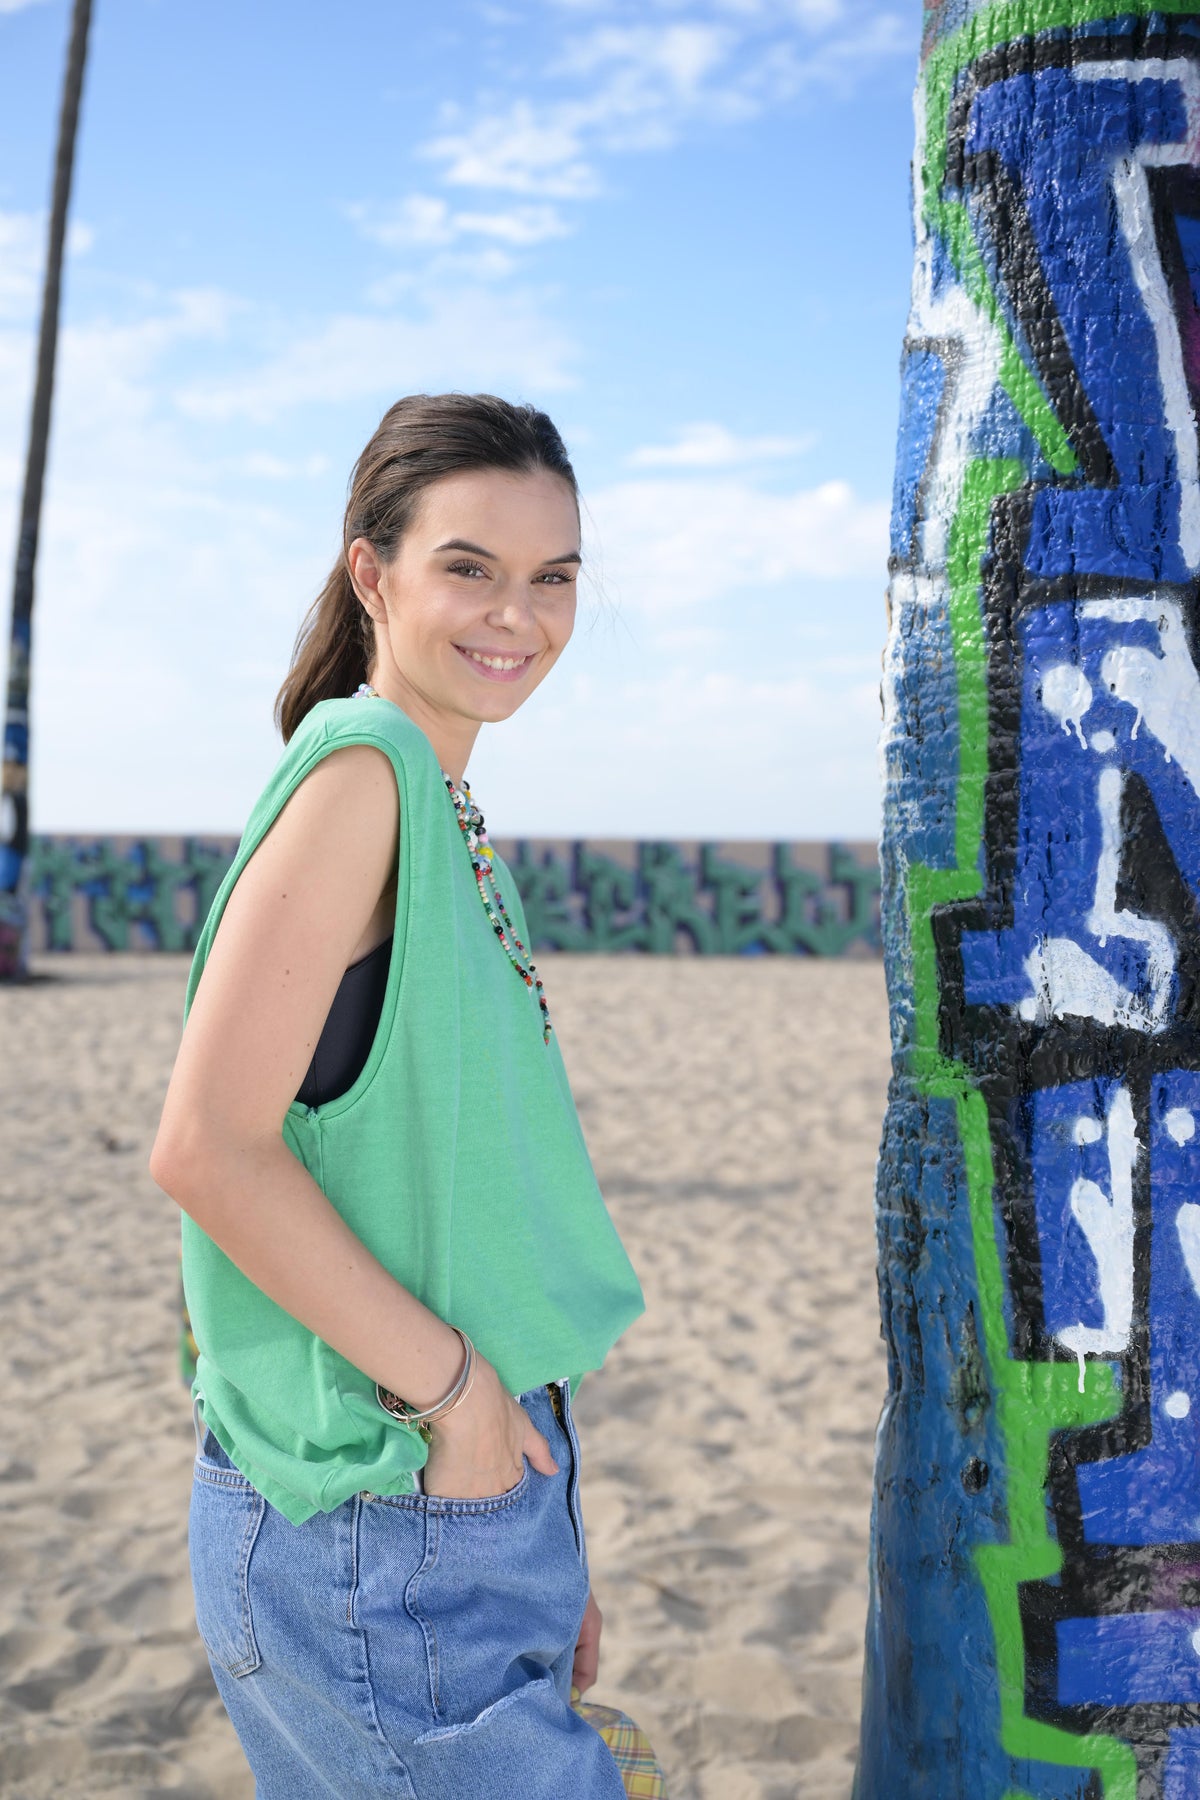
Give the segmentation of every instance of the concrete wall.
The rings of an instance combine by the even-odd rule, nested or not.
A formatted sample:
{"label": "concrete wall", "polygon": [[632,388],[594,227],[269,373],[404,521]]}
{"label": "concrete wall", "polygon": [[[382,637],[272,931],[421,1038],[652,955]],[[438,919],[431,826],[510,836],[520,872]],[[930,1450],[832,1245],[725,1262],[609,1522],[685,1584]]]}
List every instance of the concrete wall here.
{"label": "concrete wall", "polygon": [[[694,843],[496,839],[496,846],[515,874],[536,950],[549,948],[584,952],[633,951],[657,953],[879,955],[879,868],[874,844]],[[32,949],[190,950],[237,847],[237,837],[44,836],[33,840],[30,867]]]}

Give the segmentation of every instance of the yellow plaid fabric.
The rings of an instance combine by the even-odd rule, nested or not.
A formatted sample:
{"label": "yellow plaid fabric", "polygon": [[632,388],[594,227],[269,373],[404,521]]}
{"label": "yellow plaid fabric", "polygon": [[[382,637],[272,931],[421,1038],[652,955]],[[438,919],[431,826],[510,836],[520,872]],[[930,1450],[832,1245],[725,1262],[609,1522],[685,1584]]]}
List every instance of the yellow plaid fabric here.
{"label": "yellow plaid fabric", "polygon": [[647,1737],[628,1716],[619,1710],[588,1702],[582,1699],[577,1688],[572,1687],[571,1704],[578,1714],[594,1727],[609,1747],[623,1779],[627,1800],[668,1800],[665,1778]]}

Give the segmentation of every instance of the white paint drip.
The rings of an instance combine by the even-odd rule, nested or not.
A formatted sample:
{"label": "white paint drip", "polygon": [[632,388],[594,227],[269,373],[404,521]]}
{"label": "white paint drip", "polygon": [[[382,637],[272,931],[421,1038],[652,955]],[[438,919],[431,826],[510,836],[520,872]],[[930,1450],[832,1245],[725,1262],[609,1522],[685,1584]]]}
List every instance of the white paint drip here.
{"label": "white paint drip", "polygon": [[1188,1416],[1191,1409],[1191,1401],[1189,1395],[1181,1391],[1176,1391],[1167,1396],[1163,1404],[1163,1409],[1169,1417],[1180,1420]]}
{"label": "white paint drip", "polygon": [[1041,682],[1041,695],[1043,706],[1057,720],[1064,731],[1074,730],[1081,747],[1088,748],[1082,728],[1082,720],[1090,708],[1093,700],[1093,690],[1084,672],[1075,664],[1064,662],[1050,666],[1044,671]]}
{"label": "white paint drip", "polygon": [[1105,1320],[1102,1326],[1073,1325],[1057,1333],[1058,1342],[1076,1355],[1079,1365],[1079,1389],[1083,1391],[1085,1354],[1118,1355],[1128,1347],[1133,1311],[1133,1172],[1139,1148],[1131,1099],[1123,1085],[1116,1090],[1108,1112],[1106,1126],[1111,1198],[1092,1180],[1080,1177],[1073,1182],[1069,1198],[1070,1209],[1086,1238],[1096,1264],[1099,1296]]}
{"label": "white paint drip", "polygon": [[1104,754],[1111,752],[1116,746],[1116,739],[1114,733],[1104,728],[1093,733],[1088,746],[1097,753]]}
{"label": "white paint drip", "polygon": [[1084,618],[1106,618],[1118,623],[1150,622],[1156,626],[1162,654],[1131,645],[1119,645],[1104,655],[1100,674],[1113,695],[1135,709],[1134,737],[1142,719],[1162,746],[1168,763],[1176,760],[1195,792],[1200,796],[1200,678],[1189,654],[1180,605],[1173,601],[1118,597],[1081,603],[1080,612]]}
{"label": "white paint drip", "polygon": [[1191,1635],[1191,1644],[1195,1653],[1200,1657],[1200,1629],[1196,1629]]}
{"label": "white paint drip", "polygon": [[1195,1292],[1200,1296],[1200,1205],[1186,1201],[1179,1209],[1176,1218],[1176,1227],[1186,1267]]}
{"label": "white paint drip", "polygon": [[1083,1115],[1076,1119],[1073,1126],[1072,1135],[1074,1143],[1081,1146],[1099,1141],[1103,1131],[1100,1121],[1091,1116]]}
{"label": "white paint drip", "polygon": [[957,282],[935,296],[934,241],[923,213],[923,182],[920,164],[925,128],[924,97],[919,83],[915,102],[917,151],[913,166],[914,230],[915,248],[907,340],[942,339],[959,348],[953,363],[947,358],[946,389],[936,442],[925,478],[925,503],[920,527],[919,554],[926,567],[945,569],[950,527],[956,515],[974,435],[991,402],[1000,378],[1003,345],[996,326]]}
{"label": "white paint drip", "polygon": [[1146,152],[1162,146],[1147,146],[1145,151],[1117,161],[1112,180],[1114,196],[1135,279],[1154,333],[1166,423],[1174,440],[1180,487],[1179,548],[1188,569],[1200,568],[1200,473],[1196,421],[1185,375],[1181,339],[1158,248],[1145,162],[1152,160]]}
{"label": "white paint drip", "polygon": [[1112,180],[1114,198],[1133,273],[1154,333],[1165,420],[1174,440],[1180,485],[1180,551],[1189,569],[1200,569],[1200,448],[1197,436],[1197,423],[1186,378],[1179,329],[1162,265],[1153,218],[1146,167],[1200,164],[1200,73],[1188,59],[1145,58],[1083,63],[1074,69],[1076,79],[1178,82],[1185,105],[1185,138],[1169,143],[1147,143],[1115,163]]}
{"label": "white paint drip", "polygon": [[1104,948],[1110,935],[1146,945],[1148,998],[1131,996],[1131,1004],[1117,1021],[1137,1029],[1160,1030],[1166,1020],[1176,962],[1175,942],[1167,926],[1116,906],[1121,846],[1120,811],[1124,777],[1119,767],[1107,766],[1099,771],[1097,801],[1101,830],[1101,847],[1097,867],[1093,908],[1087,919],[1088,928]]}
{"label": "white paint drip", "polygon": [[1040,1024],[1054,1017],[1088,1017],[1108,1025],[1134,1020],[1139,1000],[1073,939],[1049,937],[1039,939],[1023,965],[1033,991],[1018,1002],[1019,1017]]}
{"label": "white paint drip", "polygon": [[1191,1141],[1195,1134],[1195,1120],[1193,1114],[1185,1108],[1177,1107],[1169,1110],[1166,1114],[1164,1120],[1165,1129],[1176,1144],[1181,1145]]}

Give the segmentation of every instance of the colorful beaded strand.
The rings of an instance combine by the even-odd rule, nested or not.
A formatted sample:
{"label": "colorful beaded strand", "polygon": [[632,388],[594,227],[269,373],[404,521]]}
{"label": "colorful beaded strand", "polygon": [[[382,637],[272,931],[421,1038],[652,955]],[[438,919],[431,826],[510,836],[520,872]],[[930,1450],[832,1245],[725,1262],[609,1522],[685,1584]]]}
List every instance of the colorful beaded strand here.
{"label": "colorful beaded strand", "polygon": [[[442,775],[453,805],[457,822],[465,840],[484,910],[501,945],[524,984],[535,993],[542,1016],[544,1042],[549,1044],[552,1028],[544,987],[530,953],[515,930],[495,881],[492,865],[493,851],[489,842],[483,815],[464,781],[461,791],[443,769]],[[352,697],[383,697],[366,682],[360,684]],[[489,899],[487,888],[489,882],[495,899],[495,909]]]}

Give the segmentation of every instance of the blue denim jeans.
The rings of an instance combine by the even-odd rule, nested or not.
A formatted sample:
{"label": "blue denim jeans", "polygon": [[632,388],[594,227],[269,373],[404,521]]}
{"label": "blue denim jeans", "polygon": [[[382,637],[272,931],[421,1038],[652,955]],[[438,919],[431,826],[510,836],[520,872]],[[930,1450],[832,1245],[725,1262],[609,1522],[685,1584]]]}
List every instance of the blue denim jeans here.
{"label": "blue denim jeans", "polygon": [[360,1495],[295,1527],[262,1498],[206,1431],[196,1462],[189,1522],[189,1546],[198,1627],[220,1692],[255,1777],[258,1800],[349,1800],[380,1795],[436,1800],[625,1800],[621,1775],[601,1737],[569,1707],[572,1662],[589,1586],[579,1494],[579,1455],[567,1384],[561,1384],[561,1424],[546,1387],[528,1391],[519,1400],[550,1444],[560,1472],[551,1478],[526,1465],[517,1487],[495,1498]]}

